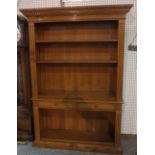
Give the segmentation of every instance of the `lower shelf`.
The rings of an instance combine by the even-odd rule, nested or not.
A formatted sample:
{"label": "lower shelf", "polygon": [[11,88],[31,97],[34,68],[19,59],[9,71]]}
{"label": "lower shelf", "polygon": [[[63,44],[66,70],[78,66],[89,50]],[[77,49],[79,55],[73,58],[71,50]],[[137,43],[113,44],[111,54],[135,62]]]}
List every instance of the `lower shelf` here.
{"label": "lower shelf", "polygon": [[95,133],[83,131],[68,130],[58,129],[53,129],[49,130],[45,130],[41,131],[41,140],[44,141],[50,141],[54,139],[61,140],[65,140],[67,139],[68,141],[72,140],[70,141],[78,141],[90,143],[96,143],[100,142],[109,144],[113,144],[113,140],[111,136],[107,133]]}
{"label": "lower shelf", "polygon": [[[54,109],[48,109],[40,108],[39,111],[39,125],[40,131],[39,129],[40,136],[36,137],[36,142],[35,140],[34,146],[37,146],[54,148],[74,150],[89,151],[102,152],[117,153],[121,153],[121,149],[117,144],[117,148],[115,145],[115,112],[97,111],[80,111],[76,110]],[[35,128],[36,131],[39,128]]]}
{"label": "lower shelf", "polygon": [[67,110],[47,109],[40,109],[39,111],[40,119],[39,117],[40,127],[40,138],[42,141],[61,140],[67,140],[91,143],[95,143],[112,144],[114,143],[114,136],[115,130],[114,125],[115,123],[114,118],[115,116],[113,112],[105,112],[85,111]]}

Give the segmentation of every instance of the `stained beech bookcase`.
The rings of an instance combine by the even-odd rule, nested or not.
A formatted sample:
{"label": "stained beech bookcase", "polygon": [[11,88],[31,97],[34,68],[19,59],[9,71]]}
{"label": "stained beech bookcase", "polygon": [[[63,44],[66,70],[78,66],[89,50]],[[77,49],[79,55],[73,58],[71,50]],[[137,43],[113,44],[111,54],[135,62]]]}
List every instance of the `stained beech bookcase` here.
{"label": "stained beech bookcase", "polygon": [[33,103],[34,122],[35,132],[35,139],[34,146],[89,151],[93,151],[115,153],[122,153],[120,142],[121,116],[122,92],[122,81],[123,63],[124,41],[125,17],[132,5],[105,5],[107,6],[79,7],[53,8],[31,9],[24,9],[20,11],[27,17],[29,24],[29,35],[30,55],[32,90],[33,95],[32,99]]}

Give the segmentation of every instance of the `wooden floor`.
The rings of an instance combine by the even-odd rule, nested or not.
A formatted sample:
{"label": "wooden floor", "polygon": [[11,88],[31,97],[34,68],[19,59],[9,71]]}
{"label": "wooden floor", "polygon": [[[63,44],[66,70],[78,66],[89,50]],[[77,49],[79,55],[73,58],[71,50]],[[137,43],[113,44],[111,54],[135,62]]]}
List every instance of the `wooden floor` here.
{"label": "wooden floor", "polygon": [[[33,143],[29,142],[25,145],[18,145],[17,148],[18,155],[109,155],[111,154],[96,153],[84,152],[74,151],[62,150],[50,149],[40,148],[36,148],[31,146],[32,144]],[[136,136],[122,136],[123,155],[136,155],[137,149],[137,140]]]}

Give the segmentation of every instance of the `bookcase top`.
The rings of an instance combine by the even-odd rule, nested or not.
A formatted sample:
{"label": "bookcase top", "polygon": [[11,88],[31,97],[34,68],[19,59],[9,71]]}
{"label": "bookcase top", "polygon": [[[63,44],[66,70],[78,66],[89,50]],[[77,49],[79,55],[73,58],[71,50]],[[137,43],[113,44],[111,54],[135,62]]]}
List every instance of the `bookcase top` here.
{"label": "bookcase top", "polygon": [[132,8],[133,4],[126,4],[124,5],[109,5],[91,6],[87,6],[69,7],[63,7],[45,8],[41,8],[21,9],[20,11],[27,17],[28,21],[33,22],[46,22],[69,21],[87,21],[92,20],[90,21],[101,20],[112,20],[125,18],[125,16],[129,11]]}

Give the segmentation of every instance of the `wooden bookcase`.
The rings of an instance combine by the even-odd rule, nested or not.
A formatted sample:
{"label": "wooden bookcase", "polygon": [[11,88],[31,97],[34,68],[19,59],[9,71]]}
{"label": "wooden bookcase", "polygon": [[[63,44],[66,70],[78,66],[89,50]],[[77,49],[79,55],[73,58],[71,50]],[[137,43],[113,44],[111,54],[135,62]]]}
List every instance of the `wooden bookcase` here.
{"label": "wooden bookcase", "polygon": [[30,54],[31,70],[33,111],[34,115],[35,137],[34,146],[68,149],[88,151],[94,151],[116,153],[121,153],[120,138],[121,116],[122,92],[122,81],[123,63],[124,41],[125,16],[132,6],[133,5],[112,5],[108,6],[80,7],[29,9],[20,10],[28,18],[29,26],[29,34]]}

